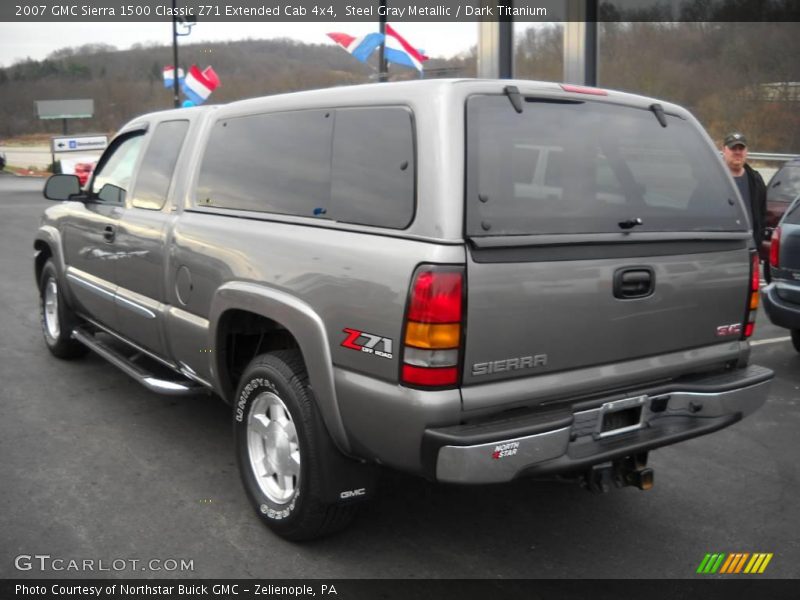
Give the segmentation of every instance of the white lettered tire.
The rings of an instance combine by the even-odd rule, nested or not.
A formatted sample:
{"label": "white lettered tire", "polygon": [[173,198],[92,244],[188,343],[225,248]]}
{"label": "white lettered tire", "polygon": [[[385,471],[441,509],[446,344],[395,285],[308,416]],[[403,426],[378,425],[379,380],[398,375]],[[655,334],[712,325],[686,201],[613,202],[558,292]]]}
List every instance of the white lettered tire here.
{"label": "white lettered tire", "polygon": [[238,464],[245,489],[258,514],[273,531],[288,540],[298,541],[318,538],[342,529],[349,524],[355,514],[356,507],[329,503],[322,501],[322,484],[319,452],[326,447],[328,433],[316,413],[317,409],[308,385],[306,370],[300,353],[295,351],[278,351],[256,357],[245,369],[236,394],[234,409],[234,437]]}

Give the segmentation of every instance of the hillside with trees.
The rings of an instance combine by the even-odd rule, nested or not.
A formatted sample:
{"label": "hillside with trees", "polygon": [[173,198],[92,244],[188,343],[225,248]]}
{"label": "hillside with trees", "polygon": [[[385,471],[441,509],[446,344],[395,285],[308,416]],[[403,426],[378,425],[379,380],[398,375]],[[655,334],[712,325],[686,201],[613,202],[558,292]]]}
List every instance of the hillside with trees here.
{"label": "hillside with trees", "polygon": [[[119,52],[114,46],[92,44],[56,51],[41,61],[26,60],[0,70],[0,137],[41,132],[61,133],[61,121],[40,121],[35,117],[34,100],[94,98],[95,118],[70,122],[70,130],[112,131],[137,114],[173,107],[172,90],[163,88],[162,67],[172,63],[172,46],[138,46]],[[309,45],[281,38],[277,40],[254,40],[223,43],[181,44],[180,59],[182,65],[213,66],[223,82],[210,99],[213,103],[222,103],[245,98],[291,91],[368,82],[375,68],[361,64],[339,48],[329,45]],[[398,69],[395,77],[414,76],[406,69]],[[435,70],[439,61],[430,61]]]}
{"label": "hillside with trees", "polygon": [[[753,150],[800,153],[800,36],[799,23],[685,23],[639,22],[600,24],[600,87],[646,94],[688,106],[716,140],[735,127],[747,132]],[[172,107],[172,92],[162,86],[162,67],[172,63],[171,46],[139,46],[123,51],[103,44],[61,49],[42,61],[26,60],[0,70],[0,138],[33,133],[60,133],[61,123],[36,119],[33,100],[76,98],[94,98],[96,118],[71,122],[70,131],[112,131],[137,114]],[[363,65],[336,46],[328,44],[306,44],[284,39],[181,45],[181,64],[212,65],[223,81],[210,100],[217,103],[282,92],[375,81],[376,64]],[[552,25],[521,30],[515,40],[515,71],[519,78],[560,81],[563,67],[562,27]],[[426,63],[426,77],[474,77],[476,72],[476,48],[452,59],[433,59]],[[391,80],[416,78],[414,70],[392,67]]]}

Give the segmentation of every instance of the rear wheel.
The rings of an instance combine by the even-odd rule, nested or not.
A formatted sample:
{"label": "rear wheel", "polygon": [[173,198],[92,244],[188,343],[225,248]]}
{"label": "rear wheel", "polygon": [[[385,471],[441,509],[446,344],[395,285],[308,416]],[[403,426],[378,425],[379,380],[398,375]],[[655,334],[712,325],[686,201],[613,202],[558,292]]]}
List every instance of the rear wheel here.
{"label": "rear wheel", "polygon": [[792,343],[794,347],[797,352],[800,352],[800,329],[791,330]]}
{"label": "rear wheel", "polygon": [[322,537],[348,526],[358,507],[325,502],[322,498],[322,460],[319,453],[329,444],[328,434],[317,414],[302,358],[297,351],[279,351],[256,357],[245,370],[237,391],[234,418],[234,429],[237,458],[245,490],[259,515],[274,532],[288,540],[298,541]]}
{"label": "rear wheel", "polygon": [[43,267],[40,282],[40,318],[44,339],[48,348],[52,354],[59,358],[66,359],[72,359],[84,356],[88,352],[88,348],[72,338],[72,331],[79,323],[79,319],[66,304],[58,282],[57,272],[52,261],[48,260]]}

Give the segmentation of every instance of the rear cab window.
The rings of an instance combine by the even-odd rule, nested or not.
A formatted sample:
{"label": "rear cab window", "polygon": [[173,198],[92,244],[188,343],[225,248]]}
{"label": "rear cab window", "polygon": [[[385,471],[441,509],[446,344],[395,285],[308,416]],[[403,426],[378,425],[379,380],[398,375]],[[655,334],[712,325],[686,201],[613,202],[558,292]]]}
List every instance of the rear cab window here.
{"label": "rear cab window", "polygon": [[747,221],[716,155],[692,123],[666,113],[667,127],[662,127],[652,111],[596,101],[579,101],[530,97],[523,104],[523,113],[517,113],[505,95],[475,95],[467,100],[467,232],[470,237],[508,235],[618,233],[625,230],[620,224],[640,219],[635,232],[746,231]]}

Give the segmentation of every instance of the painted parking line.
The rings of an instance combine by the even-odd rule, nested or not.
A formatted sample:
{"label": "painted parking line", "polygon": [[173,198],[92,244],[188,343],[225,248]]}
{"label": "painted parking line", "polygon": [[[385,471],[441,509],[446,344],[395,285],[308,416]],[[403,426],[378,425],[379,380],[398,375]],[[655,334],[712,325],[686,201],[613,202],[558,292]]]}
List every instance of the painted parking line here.
{"label": "painted parking line", "polygon": [[779,343],[791,340],[791,336],[786,336],[784,337],[774,338],[762,340],[752,341],[750,343],[751,346],[764,345],[768,344]]}

